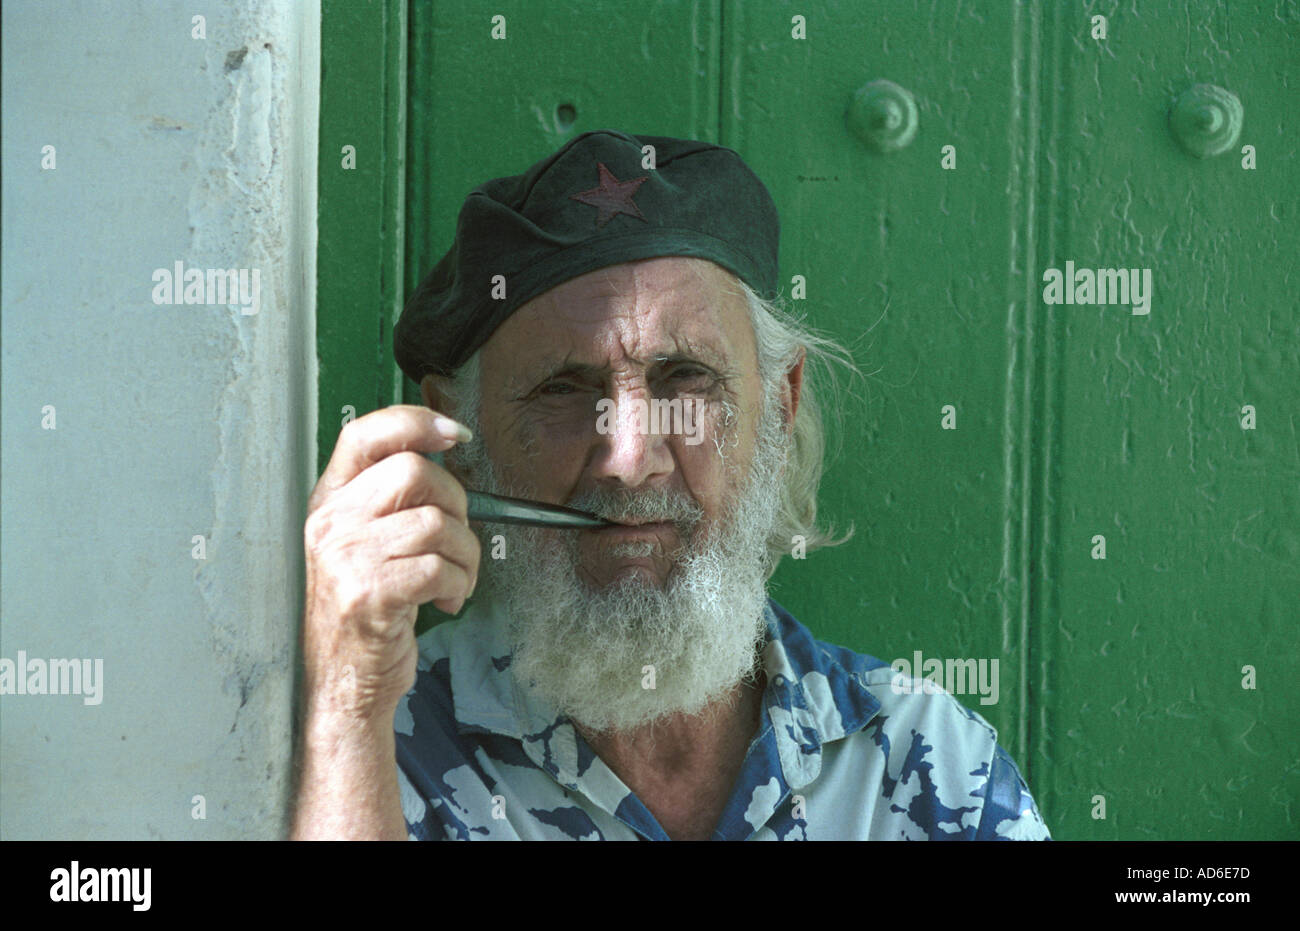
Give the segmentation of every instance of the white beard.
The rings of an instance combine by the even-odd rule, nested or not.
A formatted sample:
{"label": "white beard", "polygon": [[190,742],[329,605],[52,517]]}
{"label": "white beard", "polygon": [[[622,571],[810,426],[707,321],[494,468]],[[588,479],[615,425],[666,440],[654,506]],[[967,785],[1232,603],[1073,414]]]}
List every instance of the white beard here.
{"label": "white beard", "polygon": [[[759,652],[764,642],[768,538],[775,523],[789,441],[785,433],[779,397],[773,390],[766,397],[749,476],[736,494],[736,469],[727,468],[727,480],[733,491],[716,526],[702,527],[700,506],[686,493],[660,490],[599,490],[580,495],[565,504],[615,519],[633,517],[675,521],[681,545],[664,588],[638,574],[623,577],[603,590],[594,590],[579,578],[576,532],[512,526],[504,560],[491,560],[491,536],[501,530],[477,526],[483,545],[479,588],[507,611],[514,650],[511,668],[517,680],[589,732],[627,732],[673,714],[696,715],[734,691],[741,682],[756,682]],[[520,497],[534,497],[527,485],[501,483],[492,464],[479,460],[473,479],[483,491]],[[642,541],[610,548],[612,555],[647,555],[656,544]]]}

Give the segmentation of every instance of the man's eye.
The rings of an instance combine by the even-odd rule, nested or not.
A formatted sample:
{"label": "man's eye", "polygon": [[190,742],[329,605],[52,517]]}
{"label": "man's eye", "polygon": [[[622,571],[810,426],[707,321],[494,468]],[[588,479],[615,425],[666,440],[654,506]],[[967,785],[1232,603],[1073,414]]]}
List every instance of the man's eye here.
{"label": "man's eye", "polygon": [[554,381],[543,385],[538,389],[538,393],[542,395],[565,395],[573,393],[576,389],[572,384],[566,382]]}
{"label": "man's eye", "polygon": [[668,376],[668,380],[679,386],[683,386],[693,389],[700,389],[710,386],[714,383],[713,373],[706,369],[698,366],[679,366],[671,371]]}

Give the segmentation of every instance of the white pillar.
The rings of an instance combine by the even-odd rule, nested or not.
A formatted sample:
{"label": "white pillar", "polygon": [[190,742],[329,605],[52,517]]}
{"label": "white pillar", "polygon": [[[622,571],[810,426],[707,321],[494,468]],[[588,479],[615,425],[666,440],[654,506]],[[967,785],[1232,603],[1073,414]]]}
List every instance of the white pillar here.
{"label": "white pillar", "polygon": [[[292,689],[302,593],[301,514],[314,477],[316,148],[319,78],[319,0],[217,3],[8,0],[3,4],[3,338],[0,551],[0,658],[102,660],[102,695],[0,695],[0,839],[222,839],[283,837],[290,786]],[[255,270],[261,289],[256,313],[211,303],[156,304],[155,270]],[[193,558],[200,535],[206,559]]]}

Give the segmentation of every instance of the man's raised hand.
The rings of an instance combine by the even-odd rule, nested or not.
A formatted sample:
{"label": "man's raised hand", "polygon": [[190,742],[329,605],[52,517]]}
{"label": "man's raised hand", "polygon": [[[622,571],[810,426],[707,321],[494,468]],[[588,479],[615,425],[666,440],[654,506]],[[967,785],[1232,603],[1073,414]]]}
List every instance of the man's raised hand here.
{"label": "man's raised hand", "polygon": [[304,535],[307,580],[303,640],[308,707],[390,722],[399,699],[414,685],[417,652],[413,629],[419,604],[431,601],[444,612],[457,613],[474,588],[479,571],[480,543],[466,522],[466,491],[449,472],[422,454],[443,451],[470,437],[460,424],[425,407],[396,404],[345,424],[329,463],[309,499]]}

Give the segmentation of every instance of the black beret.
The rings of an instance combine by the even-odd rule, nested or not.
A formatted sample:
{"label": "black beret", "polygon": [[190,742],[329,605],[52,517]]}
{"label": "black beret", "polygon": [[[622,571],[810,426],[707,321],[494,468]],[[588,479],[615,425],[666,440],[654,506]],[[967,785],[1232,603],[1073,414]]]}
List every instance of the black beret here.
{"label": "black beret", "polygon": [[[711,260],[733,273],[767,300],[777,296],[779,220],[770,192],[733,150],[705,142],[598,130],[579,135],[522,174],[487,181],[471,192],[462,206],[452,247],[412,293],[394,330],[394,356],[405,374],[418,383],[426,373],[449,375],[461,366],[519,306],[568,280],[608,265],[663,256],[689,256]],[[643,146],[654,146],[654,169],[643,169]],[[495,275],[505,277],[505,298],[493,297]]]}

